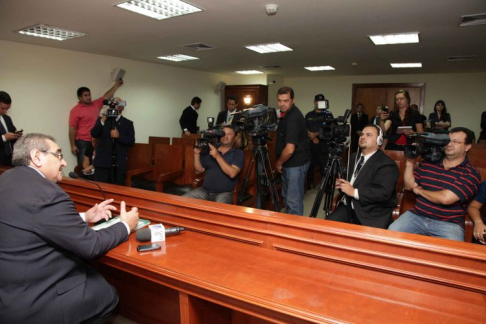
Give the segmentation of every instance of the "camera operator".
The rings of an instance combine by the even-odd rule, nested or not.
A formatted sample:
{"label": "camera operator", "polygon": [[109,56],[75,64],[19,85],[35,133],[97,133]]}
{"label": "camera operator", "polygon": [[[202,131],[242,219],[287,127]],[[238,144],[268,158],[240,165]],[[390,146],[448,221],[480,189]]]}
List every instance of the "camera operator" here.
{"label": "camera operator", "polygon": [[69,119],[69,137],[72,153],[77,156],[77,165],[82,165],[87,147],[91,146],[91,140],[90,131],[95,123],[103,104],[103,100],[107,100],[113,96],[119,87],[123,86],[123,80],[119,79],[103,96],[93,101],[92,101],[90,89],[86,87],[81,87],[77,90],[78,104],[71,109]]}
{"label": "camera operator", "polygon": [[199,199],[231,204],[233,203],[233,190],[237,184],[238,179],[238,175],[244,166],[244,155],[243,151],[234,147],[236,139],[235,129],[228,125],[223,127],[225,134],[220,141],[220,146],[217,148],[210,143],[206,144],[209,146],[209,154],[201,154],[202,149],[199,147],[194,147],[194,166],[196,174],[205,173],[203,186],[192,190],[183,196]]}
{"label": "camera operator", "polygon": [[340,189],[343,195],[341,202],[338,206],[326,219],[330,220],[356,224],[380,228],[387,228],[392,221],[392,212],[397,203],[395,188],[399,175],[399,171],[396,163],[381,150],[379,148],[383,142],[383,134],[379,126],[369,124],[363,128],[358,143],[359,151],[351,155],[351,160],[352,164],[348,173],[348,181],[344,179],[336,179],[336,189]]}
{"label": "camera operator", "polygon": [[277,155],[276,167],[277,171],[282,173],[282,197],[288,214],[303,215],[304,209],[303,202],[305,177],[310,164],[310,150],[308,141],[306,121],[299,108],[294,105],[294,92],[292,88],[288,87],[283,87],[278,90],[277,96],[277,100],[282,116],[279,123],[277,134],[276,157]]}
{"label": "camera operator", "polygon": [[128,153],[128,148],[134,145],[135,141],[135,134],[133,122],[122,116],[122,113],[125,107],[120,98],[115,98],[113,103],[110,103],[111,109],[107,109],[97,120],[94,126],[91,130],[91,136],[97,140],[93,165],[95,169],[94,180],[97,181],[121,185],[125,185],[125,181]]}
{"label": "camera operator", "polygon": [[481,177],[479,172],[468,160],[467,153],[471,148],[473,133],[469,129],[462,127],[456,127],[449,132],[450,141],[445,148],[445,156],[437,162],[422,161],[414,173],[413,166],[416,159],[407,157],[404,179],[405,189],[411,189],[417,196],[414,208],[401,215],[388,229],[392,230],[445,238],[460,241],[464,241],[466,207],[469,201],[474,197],[477,192]]}
{"label": "camera operator", "polygon": [[307,131],[311,155],[311,160],[307,178],[308,188],[309,190],[314,179],[314,168],[317,163],[319,167],[322,175],[324,175],[329,156],[329,152],[328,141],[323,139],[319,139],[319,127],[326,124],[325,120],[334,118],[332,112],[328,110],[327,104],[325,109],[319,108],[318,103],[321,102],[327,102],[323,94],[317,94],[314,99],[314,109],[306,114],[305,117],[307,125]]}

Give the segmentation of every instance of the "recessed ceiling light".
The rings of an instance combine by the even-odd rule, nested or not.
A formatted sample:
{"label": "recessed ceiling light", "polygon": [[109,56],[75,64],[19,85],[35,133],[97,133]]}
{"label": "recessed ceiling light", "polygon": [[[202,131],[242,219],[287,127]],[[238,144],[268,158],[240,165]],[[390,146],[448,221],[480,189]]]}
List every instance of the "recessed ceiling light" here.
{"label": "recessed ceiling light", "polygon": [[46,25],[39,24],[34,26],[28,27],[17,31],[18,33],[31,36],[44,38],[56,40],[61,41],[78,37],[82,37],[88,34],[67,30]]}
{"label": "recessed ceiling light", "polygon": [[394,34],[382,35],[378,35],[368,36],[372,41],[375,45],[401,44],[414,43],[419,43],[419,35],[418,31],[413,33]]}
{"label": "recessed ceiling light", "polygon": [[334,70],[336,69],[331,66],[314,66],[310,67],[303,67],[306,69],[310,71],[319,71],[330,70]]}
{"label": "recessed ceiling light", "polygon": [[202,11],[202,9],[189,4],[183,1],[177,0],[132,0],[115,5],[120,8],[124,9],[140,14],[159,20],[165,19],[178,16],[194,13]]}
{"label": "recessed ceiling light", "polygon": [[420,68],[422,67],[422,63],[391,63],[390,65],[394,68]]}
{"label": "recessed ceiling light", "polygon": [[278,43],[272,43],[270,44],[266,44],[254,45],[246,46],[244,47],[248,49],[257,52],[261,54],[279,52],[292,51],[294,50],[282,44]]}
{"label": "recessed ceiling light", "polygon": [[174,54],[176,55],[162,56],[158,57],[158,59],[167,60],[176,62],[192,60],[198,60],[199,58],[181,54]]}
{"label": "recessed ceiling light", "polygon": [[242,71],[235,71],[236,73],[243,74],[263,74],[263,72],[255,70],[244,70]]}

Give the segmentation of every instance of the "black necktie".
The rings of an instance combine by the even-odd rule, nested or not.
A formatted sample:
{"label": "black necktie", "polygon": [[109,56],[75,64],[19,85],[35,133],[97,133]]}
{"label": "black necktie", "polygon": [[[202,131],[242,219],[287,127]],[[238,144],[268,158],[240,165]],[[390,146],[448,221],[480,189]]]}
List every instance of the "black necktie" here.
{"label": "black necktie", "polygon": [[356,177],[357,175],[364,164],[364,156],[361,156],[356,167],[355,171],[354,173]]}
{"label": "black necktie", "polygon": [[[10,142],[7,140],[8,141],[4,142],[4,151],[6,155],[10,155],[12,154],[12,150]],[[7,132],[1,121],[0,122],[0,131],[1,135],[3,135],[7,133]]]}

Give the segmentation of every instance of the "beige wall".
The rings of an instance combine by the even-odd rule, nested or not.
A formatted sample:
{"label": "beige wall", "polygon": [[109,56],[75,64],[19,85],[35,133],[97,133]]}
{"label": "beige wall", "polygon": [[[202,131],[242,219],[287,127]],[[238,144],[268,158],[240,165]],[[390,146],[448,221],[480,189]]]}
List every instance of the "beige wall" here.
{"label": "beige wall", "polygon": [[479,136],[480,128],[480,117],[482,112],[486,110],[486,105],[483,98],[486,92],[486,73],[471,73],[467,74],[427,74],[393,75],[359,76],[327,77],[290,77],[284,78],[285,85],[290,86],[294,89],[296,104],[304,113],[312,109],[314,96],[322,92],[330,102],[331,110],[335,116],[342,116],[346,108],[351,108],[352,100],[352,85],[362,83],[425,83],[425,100],[424,113],[427,117],[433,110],[435,102],[440,99],[444,100],[452,120],[452,127],[463,126],[470,128]]}
{"label": "beige wall", "polygon": [[[14,100],[9,114],[18,128],[22,128],[26,133],[39,132],[54,135],[65,152],[69,152],[68,129],[69,110],[77,103],[76,88],[87,85],[92,91],[93,98],[101,96],[113,83],[110,79],[110,72],[118,66],[126,69],[125,85],[116,93],[129,103],[124,115],[135,122],[136,142],[144,143],[148,141],[148,136],[179,136],[181,131],[178,122],[182,109],[188,105],[193,96],[200,96],[203,102],[199,118],[199,127],[206,129],[206,117],[216,115],[220,108],[224,94],[216,91],[217,84],[222,81],[228,84],[269,84],[269,105],[277,108],[276,93],[281,86],[288,85],[295,89],[296,103],[304,113],[312,109],[314,94],[323,93],[330,101],[331,110],[335,116],[341,115],[352,103],[352,83],[426,83],[425,115],[430,113],[436,100],[443,98],[452,117],[452,126],[466,126],[479,134],[480,113],[486,109],[483,99],[486,88],[486,73],[460,74],[426,74],[326,77],[290,77],[258,75],[252,76],[225,75],[198,71],[164,65],[16,43],[0,41],[0,90],[8,91]],[[66,154],[68,164],[74,167],[74,155]]]}
{"label": "beige wall", "polygon": [[221,98],[225,94],[216,91],[217,84],[221,81],[231,84],[266,84],[266,75],[248,76],[227,76],[219,74],[203,72],[165,65],[123,59],[11,42],[0,41],[0,90],[6,91],[12,96],[13,104],[9,113],[17,128],[24,129],[24,133],[39,132],[54,136],[63,150],[71,171],[75,164],[74,155],[68,153],[70,149],[68,137],[68,119],[70,109],[77,103],[76,90],[81,86],[90,87],[94,99],[102,96],[113,84],[110,78],[111,71],[118,66],[126,69],[125,83],[115,94],[126,100],[128,105],[123,114],[134,122],[137,142],[146,143],[149,136],[180,136],[181,132],[178,121],[183,108],[188,106],[193,95],[201,97],[203,101],[198,121],[201,130],[206,128],[206,117],[211,116],[215,117],[221,106]]}

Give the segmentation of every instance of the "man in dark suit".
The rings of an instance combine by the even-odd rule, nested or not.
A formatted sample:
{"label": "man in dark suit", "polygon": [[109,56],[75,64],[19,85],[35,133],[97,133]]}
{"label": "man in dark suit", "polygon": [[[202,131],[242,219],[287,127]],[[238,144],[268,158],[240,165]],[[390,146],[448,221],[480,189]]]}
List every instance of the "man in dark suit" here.
{"label": "man in dark suit", "polygon": [[78,213],[71,199],[55,182],[62,180],[62,169],[67,166],[60,149],[52,137],[40,134],[27,134],[17,141],[13,155],[13,164],[15,168],[4,172],[0,177],[0,204],[2,208],[0,215],[0,278],[0,317],[2,323],[100,323],[112,313],[118,301],[116,290],[106,282],[104,278],[85,261],[97,258],[126,240],[138,222],[138,210],[134,207],[128,213],[125,209],[125,202],[121,203],[120,222],[108,228],[97,231],[92,230],[87,224],[111,217],[111,210],[117,209],[110,205],[112,199],[97,204],[83,215]]}
{"label": "man in dark suit", "polygon": [[383,135],[380,128],[375,125],[368,125],[363,129],[359,143],[360,152],[354,153],[351,157],[350,169],[348,173],[348,181],[344,179],[337,179],[336,184],[336,188],[341,190],[343,196],[337,208],[326,219],[330,220],[363,225],[380,228],[387,228],[392,221],[392,212],[397,203],[395,187],[399,176],[399,170],[395,162],[382,151],[378,149],[383,142]]}
{"label": "man in dark suit", "polygon": [[[102,116],[98,118],[94,126],[91,131],[91,136],[97,140],[93,165],[95,169],[94,176],[94,180],[107,183],[111,183],[121,185],[125,185],[126,172],[127,168],[128,149],[135,144],[135,134],[133,122],[121,115],[125,107],[118,104],[112,112],[118,112],[118,115],[114,114],[107,114],[107,110],[102,111]],[[115,98],[115,102],[118,103],[122,101],[120,98]]]}
{"label": "man in dark suit", "polygon": [[234,115],[230,114],[237,111],[237,108],[238,102],[237,98],[233,96],[229,96],[226,103],[226,110],[219,112],[218,117],[217,115],[216,125],[226,124],[233,125],[233,123],[236,119]]}
{"label": "man in dark suit", "polygon": [[13,146],[14,146],[16,140],[22,136],[22,131],[17,132],[15,127],[11,119],[7,114],[7,113],[11,106],[11,98],[9,94],[3,91],[0,91],[0,133],[1,137],[0,146],[0,165],[11,166]]}
{"label": "man in dark suit", "polygon": [[356,113],[354,113],[351,117],[351,151],[354,152],[356,151],[358,147],[358,143],[361,132],[363,130],[364,126],[368,124],[369,122],[368,115],[362,112],[364,108],[363,104],[359,103],[358,103],[356,107]]}
{"label": "man in dark suit", "polygon": [[189,136],[192,134],[197,134],[197,123],[198,115],[197,110],[200,108],[202,101],[199,97],[194,97],[191,101],[191,105],[185,108],[180,118],[179,122],[184,135]]}

